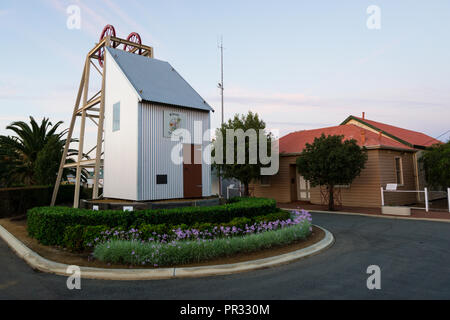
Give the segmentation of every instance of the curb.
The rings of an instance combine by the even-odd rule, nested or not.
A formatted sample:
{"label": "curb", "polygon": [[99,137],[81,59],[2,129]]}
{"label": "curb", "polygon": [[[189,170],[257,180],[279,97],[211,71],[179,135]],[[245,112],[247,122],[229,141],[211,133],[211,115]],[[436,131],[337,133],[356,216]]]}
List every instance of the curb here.
{"label": "curb", "polygon": [[[81,278],[87,279],[108,280],[125,280],[129,281],[140,280],[156,280],[182,278],[191,278],[224,275],[269,268],[293,262],[300,259],[314,255],[332,246],[335,240],[333,234],[326,229],[316,226],[325,232],[325,238],[313,245],[293,252],[273,257],[227,265],[223,265],[196,267],[176,268],[146,269],[108,269],[85,267],[80,267],[81,274]],[[0,236],[16,254],[22,259],[32,268],[39,271],[68,277],[74,274],[66,272],[68,265],[51,261],[42,257],[30,249],[0,225]]]}
{"label": "curb", "polygon": [[[337,214],[344,215],[362,216],[376,218],[392,219],[409,220],[422,221],[439,222],[450,223],[450,219],[446,219],[424,218],[415,218],[411,217],[393,216],[385,215],[369,214],[350,212],[331,211],[311,210],[307,210],[308,212],[313,213]],[[283,210],[290,211],[295,210],[297,209],[280,208]]]}

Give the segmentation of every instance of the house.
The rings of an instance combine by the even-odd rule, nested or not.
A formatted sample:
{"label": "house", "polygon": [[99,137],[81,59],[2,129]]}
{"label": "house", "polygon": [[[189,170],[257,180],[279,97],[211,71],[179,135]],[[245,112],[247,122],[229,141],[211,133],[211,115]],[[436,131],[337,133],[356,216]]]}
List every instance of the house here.
{"label": "house", "polygon": [[[104,198],[144,201],[206,197],[211,195],[211,165],[202,160],[201,154],[210,142],[202,139],[194,141],[194,126],[201,136],[210,128],[210,113],[213,109],[177,72],[169,63],[113,48],[106,48],[105,111],[104,154]],[[171,141],[176,129],[185,129],[192,135],[191,139],[184,136],[182,148],[178,153],[184,156],[183,161],[177,162],[172,160],[172,151],[181,142]]]}
{"label": "house", "polygon": [[[251,185],[254,196],[275,198],[279,203],[287,203],[297,201],[305,201],[315,204],[327,204],[327,195],[323,187],[313,187],[297,172],[296,159],[304,149],[307,143],[311,143],[323,134],[328,135],[343,135],[345,139],[355,139],[360,147],[365,147],[368,151],[368,160],[364,169],[351,185],[337,187],[336,203],[345,206],[370,207],[381,207],[381,196],[380,187],[384,187],[388,184],[398,184],[398,190],[423,190],[425,183],[424,173],[418,160],[426,148],[441,142],[425,134],[366,119],[364,113],[362,117],[350,116],[340,125],[332,127],[294,132],[280,138],[280,169],[277,175],[265,177]],[[403,205],[412,204],[423,201],[419,193],[392,193],[385,196],[386,203],[393,205]]]}

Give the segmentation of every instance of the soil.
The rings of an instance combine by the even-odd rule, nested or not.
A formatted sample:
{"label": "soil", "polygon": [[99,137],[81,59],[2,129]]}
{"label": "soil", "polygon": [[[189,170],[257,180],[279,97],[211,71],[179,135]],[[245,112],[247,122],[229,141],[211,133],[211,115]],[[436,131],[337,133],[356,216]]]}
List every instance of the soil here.
{"label": "soil", "polygon": [[[109,264],[96,260],[91,257],[90,252],[78,253],[73,253],[62,248],[42,245],[35,239],[29,237],[27,230],[26,220],[16,221],[9,219],[0,219],[0,224],[29,248],[37,253],[41,256],[49,260],[69,265],[74,265],[86,267],[114,269],[134,268],[139,269],[149,269],[150,267],[115,265]],[[311,234],[307,239],[298,241],[286,246],[279,246],[251,253],[244,253],[231,256],[189,265],[180,265],[175,267],[190,267],[216,265],[230,264],[266,258],[284,254],[302,249],[312,245],[322,240],[325,236],[325,232],[314,226]]]}

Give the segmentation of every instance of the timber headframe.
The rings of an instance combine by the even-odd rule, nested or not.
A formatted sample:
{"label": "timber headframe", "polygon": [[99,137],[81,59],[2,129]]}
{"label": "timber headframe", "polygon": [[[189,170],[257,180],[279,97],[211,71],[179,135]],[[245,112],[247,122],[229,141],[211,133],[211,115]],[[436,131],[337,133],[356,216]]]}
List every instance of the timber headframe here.
{"label": "timber headframe", "polygon": [[[65,145],[52,197],[51,206],[55,205],[63,174],[64,169],[69,168],[76,169],[74,203],[74,207],[78,208],[79,204],[82,170],[89,168],[94,169],[93,193],[92,198],[99,199],[99,187],[100,173],[103,167],[103,143],[105,100],[105,83],[106,69],[105,48],[110,47],[118,49],[122,49],[131,53],[153,58],[154,53],[153,48],[142,44],[140,35],[134,32],[129,35],[127,39],[122,39],[117,37],[113,26],[107,25],[102,32],[99,43],[87,54],[79,88]],[[97,138],[96,145],[85,154],[84,149],[86,125],[86,118],[91,120],[97,127]],[[102,81],[101,90],[92,96],[88,97],[91,66],[99,73]],[[70,145],[73,141],[74,128],[78,117],[81,117],[80,133],[78,143],[78,152],[74,158],[68,158]],[[95,155],[91,156],[95,150]]]}

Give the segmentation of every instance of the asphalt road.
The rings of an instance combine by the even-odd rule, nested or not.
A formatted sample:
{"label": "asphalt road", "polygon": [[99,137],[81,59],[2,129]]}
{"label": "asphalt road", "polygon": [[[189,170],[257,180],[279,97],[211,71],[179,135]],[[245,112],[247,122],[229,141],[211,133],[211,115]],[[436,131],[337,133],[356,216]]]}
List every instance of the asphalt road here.
{"label": "asphalt road", "polygon": [[[82,280],[82,290],[69,291],[66,286],[66,278],[33,271],[0,240],[0,299],[191,299],[362,299],[450,299],[450,223],[399,220],[352,216],[321,214],[313,214],[313,222],[331,231],[337,240],[334,246],[318,255],[281,267],[234,275],[205,278],[131,282],[113,281]],[[381,269],[381,290],[368,290],[366,284],[368,276],[366,270],[369,265],[378,265]]]}

